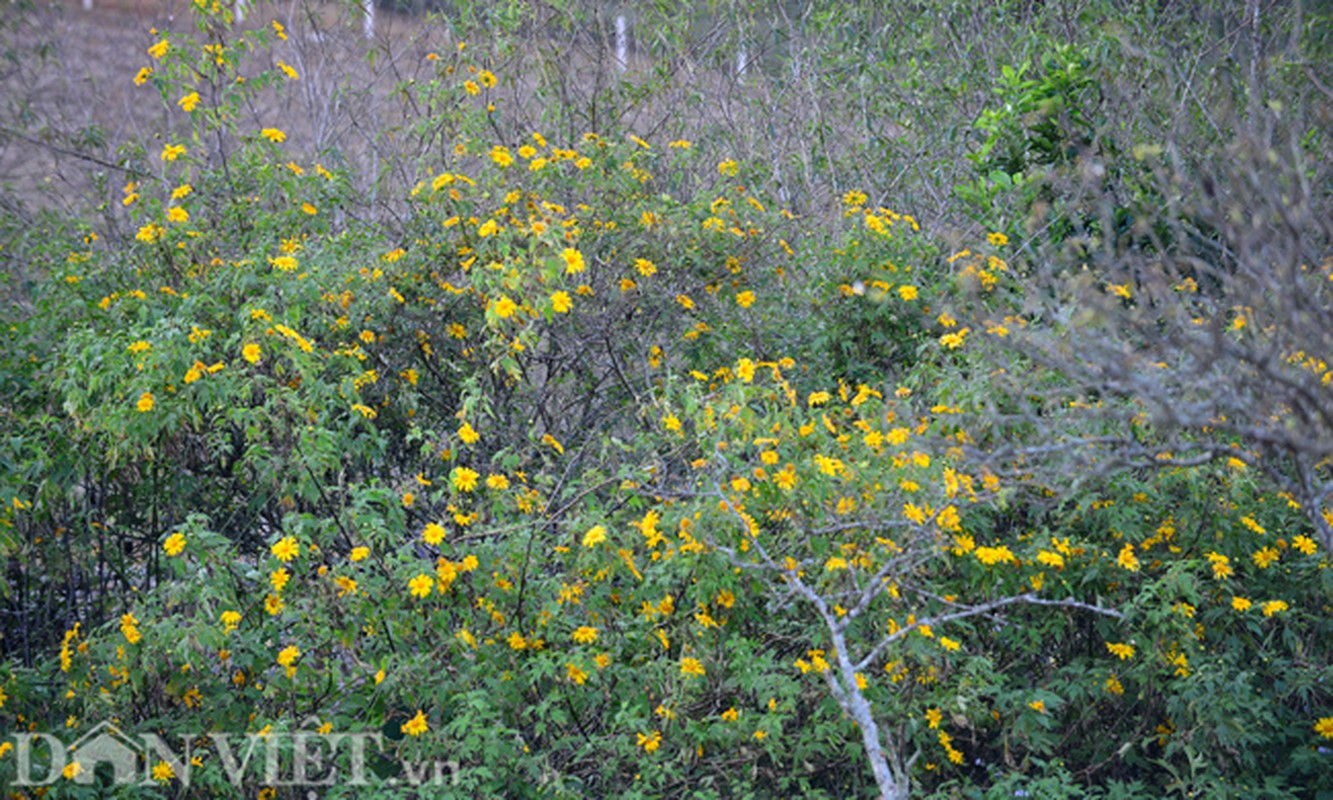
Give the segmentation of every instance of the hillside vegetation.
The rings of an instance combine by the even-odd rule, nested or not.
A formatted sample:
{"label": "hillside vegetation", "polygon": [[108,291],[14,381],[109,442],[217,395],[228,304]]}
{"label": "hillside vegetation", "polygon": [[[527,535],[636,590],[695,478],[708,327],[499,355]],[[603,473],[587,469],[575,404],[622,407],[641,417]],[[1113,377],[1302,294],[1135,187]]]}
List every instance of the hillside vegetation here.
{"label": "hillside vegetation", "polygon": [[[357,7],[256,4],[237,20],[230,5],[199,0],[163,22],[128,16],[137,32],[68,40],[80,9],[15,4],[0,23],[0,236],[5,324],[0,381],[0,785],[17,798],[97,797],[1314,798],[1333,793],[1333,11],[1320,2],[922,2],[627,4],[623,60],[609,10],[578,0],[384,9],[368,39]],[[61,747],[104,726],[162,742],[131,785]],[[361,755],[345,742],[377,734]]]}

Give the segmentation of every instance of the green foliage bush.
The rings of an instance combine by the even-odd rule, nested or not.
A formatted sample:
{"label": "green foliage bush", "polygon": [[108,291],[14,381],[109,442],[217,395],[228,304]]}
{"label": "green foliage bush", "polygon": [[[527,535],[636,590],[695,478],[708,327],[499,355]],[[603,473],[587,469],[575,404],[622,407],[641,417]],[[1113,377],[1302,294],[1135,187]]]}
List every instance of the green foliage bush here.
{"label": "green foliage bush", "polygon": [[[383,746],[367,761],[367,785],[322,787],[325,797],[401,797],[417,766],[448,759],[448,781],[408,789],[415,796],[907,797],[1281,797],[1328,790],[1333,574],[1307,508],[1242,457],[1049,479],[1031,461],[984,458],[1002,445],[1046,446],[1063,435],[1106,436],[1112,425],[1056,369],[1023,361],[1029,385],[1066,394],[1037,419],[1019,417],[995,355],[1030,328],[1062,324],[1036,314],[1021,222],[1056,184],[991,209],[1085,155],[1101,112],[1092,100],[1111,63],[1105,40],[1056,46],[1034,34],[1040,78],[1003,66],[996,101],[976,126],[981,184],[958,190],[959,207],[992,223],[960,245],[872,193],[876,175],[853,159],[825,158],[828,181],[796,214],[777,190],[773,164],[707,140],[641,135],[615,121],[587,133],[554,109],[545,133],[503,117],[503,41],[425,58],[424,74],[397,87],[416,113],[393,132],[414,140],[385,171],[406,179],[381,207],[364,202],[364,177],[336,151],[301,152],[275,119],[242,122],[301,77],[286,63],[281,25],[236,33],[225,9],[198,7],[195,35],[167,34],[146,78],[172,116],[160,139],[125,147],[119,159],[130,179],[100,210],[75,219],[0,213],[6,262],[38,264],[1,350],[0,553],[6,560],[0,716],[6,730],[79,735],[106,721],[176,743],[183,737],[379,732]],[[239,787],[215,748],[145,789],[62,778],[39,790],[21,786],[14,749],[0,745],[0,777],[21,796],[298,796],[304,787],[267,787],[253,770]],[[910,89],[936,68],[903,56],[898,77]],[[810,34],[858,36],[828,10]],[[1134,435],[1151,444],[1159,431],[1136,416]],[[38,749],[34,773],[46,774],[53,754]]]}

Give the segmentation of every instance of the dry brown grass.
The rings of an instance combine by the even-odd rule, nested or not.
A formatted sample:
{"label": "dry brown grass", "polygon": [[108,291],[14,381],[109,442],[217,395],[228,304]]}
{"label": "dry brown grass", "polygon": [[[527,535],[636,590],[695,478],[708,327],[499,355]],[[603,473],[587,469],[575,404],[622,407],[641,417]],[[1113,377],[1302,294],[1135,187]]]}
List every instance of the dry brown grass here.
{"label": "dry brown grass", "polygon": [[[131,152],[137,144],[149,149],[167,137],[188,135],[185,116],[151,84],[135,86],[132,79],[141,67],[153,64],[145,50],[162,34],[194,32],[195,18],[184,0],[106,0],[89,11],[67,0],[36,9],[20,19],[14,40],[18,57],[13,69],[0,75],[0,95],[4,95],[4,135],[0,137],[0,177],[15,197],[30,205],[73,209],[97,187],[99,175],[117,192],[124,178],[138,168]],[[429,44],[452,45],[452,33],[437,19],[376,10],[374,39],[364,38],[361,18],[351,6],[332,3],[263,3],[249,9],[241,29],[256,29],[279,20],[292,35],[276,54],[263,54],[255,68],[269,67],[280,57],[300,71],[301,78],[290,91],[266,93],[242,111],[241,125],[282,127],[289,135],[293,155],[336,152],[341,159],[367,167],[381,130],[402,121],[402,106],[394,100],[394,86],[419,76]],[[103,201],[112,193],[99,189]]]}
{"label": "dry brown grass", "polygon": [[[816,194],[846,190],[838,173],[819,173],[841,157],[874,146],[868,126],[848,115],[848,98],[828,93],[813,69],[791,81],[788,66],[766,72],[757,66],[742,78],[735,73],[734,31],[723,21],[708,21],[678,40],[654,40],[655,31],[641,27],[626,70],[616,68],[610,19],[572,20],[539,8],[521,30],[493,37],[482,31],[470,31],[467,60],[493,70],[502,82],[488,97],[498,108],[488,121],[488,137],[510,144],[539,130],[556,142],[574,146],[584,132],[628,130],[660,143],[686,137],[701,148],[700,165],[728,157],[768,165],[769,194],[817,205]],[[85,12],[77,0],[66,0],[27,13],[14,38],[21,52],[18,69],[0,77],[0,120],[9,135],[0,138],[0,173],[14,196],[33,206],[79,208],[89,199],[114,205],[127,171],[153,167],[151,154],[164,138],[188,136],[185,116],[151,86],[135,87],[131,77],[151,60],[144,51],[157,38],[149,31],[182,32],[193,29],[196,19],[185,0],[108,0]],[[293,1],[252,6],[240,27],[254,29],[279,20],[292,35],[272,52],[259,55],[255,70],[280,57],[298,69],[302,79],[282,93],[266,93],[241,111],[240,129],[278,126],[288,133],[287,152],[345,166],[369,201],[400,195],[450,142],[447,121],[428,131],[411,129],[428,114],[407,89],[434,78],[438,64],[425,58],[433,51],[452,58],[464,33],[442,15],[414,15],[376,9],[374,38],[366,40],[360,9],[350,3]],[[880,141],[900,140],[906,131],[891,124],[881,126]],[[814,141],[809,132],[818,128],[834,132]]]}

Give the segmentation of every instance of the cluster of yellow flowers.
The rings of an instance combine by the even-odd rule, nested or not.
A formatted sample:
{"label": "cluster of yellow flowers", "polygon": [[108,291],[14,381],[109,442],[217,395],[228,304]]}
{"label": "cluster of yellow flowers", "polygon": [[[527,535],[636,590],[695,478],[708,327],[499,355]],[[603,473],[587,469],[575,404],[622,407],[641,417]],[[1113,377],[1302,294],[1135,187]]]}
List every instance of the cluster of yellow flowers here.
{"label": "cluster of yellow flowers", "polygon": [[140,623],[133,613],[124,613],[120,619],[120,629],[122,634],[130,645],[139,643],[142,637],[138,627]]}

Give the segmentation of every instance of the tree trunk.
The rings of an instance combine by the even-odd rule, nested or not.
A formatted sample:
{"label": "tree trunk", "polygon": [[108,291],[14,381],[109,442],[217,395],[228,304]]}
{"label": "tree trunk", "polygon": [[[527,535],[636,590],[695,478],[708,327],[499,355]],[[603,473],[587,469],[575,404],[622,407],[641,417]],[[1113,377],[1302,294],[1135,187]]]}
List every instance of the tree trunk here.
{"label": "tree trunk", "polygon": [[836,700],[842,708],[853,720],[861,731],[864,749],[871,766],[882,800],[908,800],[910,793],[910,781],[901,756],[890,741],[890,752],[886,753],[871,707],[857,684],[854,668],[847,653],[846,641],[841,631],[830,627],[838,665],[826,675]]}

